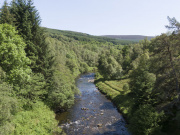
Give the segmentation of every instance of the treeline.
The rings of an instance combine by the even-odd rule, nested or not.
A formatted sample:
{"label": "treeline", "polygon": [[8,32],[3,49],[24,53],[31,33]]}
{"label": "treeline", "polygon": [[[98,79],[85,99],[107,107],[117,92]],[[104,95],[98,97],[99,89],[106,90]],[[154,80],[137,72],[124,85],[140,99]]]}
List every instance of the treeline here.
{"label": "treeline", "polygon": [[[38,12],[34,6],[32,0],[14,0],[9,4],[5,1],[1,9],[0,16],[0,80],[0,134],[6,135],[7,134],[51,134],[57,132],[61,132],[61,129],[57,128],[57,121],[55,120],[53,111],[58,112],[65,111],[74,104],[74,94],[78,93],[75,83],[75,79],[79,74],[98,69],[100,54],[111,51],[111,54],[118,52],[116,48],[121,48],[121,45],[116,45],[114,48],[114,44],[105,40],[97,41],[94,37],[91,41],[89,36],[87,40],[86,40],[75,34],[71,34],[74,36],[69,36],[64,33],[59,33],[55,30],[45,29],[40,27],[41,20]],[[115,66],[112,67],[117,69],[119,65],[113,57],[111,58],[114,59]],[[116,70],[113,75],[116,73]]]}
{"label": "treeline", "polygon": [[138,42],[145,39],[146,37],[148,40],[152,40],[150,39],[154,38],[154,36],[150,36],[136,35],[104,35],[104,37],[107,37],[115,39],[122,40],[134,41]]}
{"label": "treeline", "polygon": [[[121,52],[119,55],[117,54],[112,58],[113,55],[103,54],[101,56],[99,65],[100,73],[101,74],[97,74],[97,86],[110,97],[125,115],[129,123],[129,128],[132,133],[136,135],[149,135],[154,134],[163,135],[176,134],[180,134],[180,116],[180,100],[179,102],[180,96],[179,94],[180,90],[180,34],[180,23],[174,18],[168,18],[169,22],[169,26],[165,26],[172,32],[158,36],[150,41],[146,39],[137,44],[124,46],[120,51]],[[106,80],[119,79],[120,84],[121,83],[126,81],[119,95],[116,95],[115,89],[113,89],[114,85],[113,85],[113,81],[108,81]],[[111,93],[108,92],[107,83],[109,83],[113,86]],[[114,59],[122,66],[119,67],[115,65],[117,65]],[[119,71],[114,74],[112,74],[116,71]],[[117,81],[114,82],[117,86]],[[121,72],[123,74],[117,74]],[[114,70],[117,68],[119,70]]]}
{"label": "treeline", "polygon": [[5,1],[1,9],[0,16],[0,134],[4,135],[9,134],[50,134],[62,131],[57,127],[58,123],[55,119],[54,112],[51,110],[62,110],[66,109],[74,103],[74,93],[77,92],[74,81],[75,76],[71,75],[70,71],[62,61],[57,60],[56,54],[51,53],[51,46],[47,40],[46,42],[47,37],[44,31],[40,26],[41,20],[38,12],[33,5],[32,0],[13,0],[10,5]]}
{"label": "treeline", "polygon": [[[129,129],[134,134],[168,134],[172,132],[173,134],[178,133],[179,125],[178,127],[179,119],[179,103],[178,98],[180,69],[180,64],[179,60],[180,54],[180,49],[178,45],[180,41],[180,35],[178,31],[179,27],[179,23],[173,18],[169,18],[170,26],[166,26],[171,30],[174,29],[174,32],[158,36],[150,41],[146,39],[135,44],[125,45],[115,45],[110,42],[100,42],[95,40],[89,41],[78,41],[77,39],[68,37],[64,35],[56,30],[46,33],[50,36],[48,39],[51,45],[54,45],[54,52],[59,54],[58,61],[64,61],[64,64],[71,72],[75,76],[80,73],[87,72],[92,67],[98,67],[97,77],[101,74],[103,77],[96,81],[106,82],[111,80],[115,82],[119,80],[129,80],[123,87],[124,93],[127,93],[127,98],[123,98],[123,103],[129,105],[126,103],[131,101],[130,106],[125,106],[127,109],[125,114],[129,123]],[[117,95],[116,100],[120,100],[121,96]],[[109,96],[113,96],[112,92]],[[126,99],[133,99],[129,101]]]}
{"label": "treeline", "polygon": [[47,28],[47,30],[45,27],[46,31],[47,31],[52,34],[51,36],[53,35],[55,38],[57,33],[57,35],[60,34],[66,36],[70,38],[72,38],[78,41],[89,42],[96,41],[105,43],[108,42],[113,44],[111,45],[125,45],[134,44],[138,42],[139,41],[128,40],[118,39],[112,38],[101,36],[95,36],[83,33],[68,31],[59,30],[51,29]]}

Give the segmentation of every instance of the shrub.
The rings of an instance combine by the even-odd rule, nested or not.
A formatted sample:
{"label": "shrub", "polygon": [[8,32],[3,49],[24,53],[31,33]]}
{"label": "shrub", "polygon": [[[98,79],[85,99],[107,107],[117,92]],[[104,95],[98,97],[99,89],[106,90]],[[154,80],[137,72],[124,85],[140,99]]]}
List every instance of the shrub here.
{"label": "shrub", "polygon": [[129,90],[129,86],[126,82],[123,86],[123,90],[125,91]]}
{"label": "shrub", "polygon": [[133,116],[130,120],[130,128],[129,128],[131,132],[135,135],[148,135],[153,134],[161,129],[161,126],[160,128],[159,124],[161,121],[163,117],[164,113],[162,112],[160,113],[156,112],[154,108],[150,105],[146,104],[147,105],[141,105],[137,111],[135,112],[134,112]]}
{"label": "shrub", "polygon": [[58,130],[59,130],[60,133],[61,131],[60,129],[56,129],[58,123],[55,119],[54,113],[45,105],[41,102],[36,102],[33,106],[32,110],[30,111],[23,111],[18,113],[15,117],[12,122],[14,125],[14,130],[12,134],[17,135],[21,134],[22,135],[45,135],[54,134],[52,133]]}
{"label": "shrub", "polygon": [[7,76],[10,83],[17,84],[21,85],[22,84],[29,80],[31,72],[31,70],[29,66],[28,66],[31,62],[29,58],[27,57],[24,49],[25,49],[26,45],[23,40],[23,38],[19,36],[17,30],[16,32],[15,28],[10,25],[6,24],[0,24],[0,64],[2,68],[7,74],[9,76]]}
{"label": "shrub", "polygon": [[11,119],[12,120],[14,115],[16,114],[18,107],[17,103],[18,103],[16,98],[12,97],[12,87],[6,83],[0,81],[0,135],[7,135],[11,133],[13,128],[13,124],[11,123]]}

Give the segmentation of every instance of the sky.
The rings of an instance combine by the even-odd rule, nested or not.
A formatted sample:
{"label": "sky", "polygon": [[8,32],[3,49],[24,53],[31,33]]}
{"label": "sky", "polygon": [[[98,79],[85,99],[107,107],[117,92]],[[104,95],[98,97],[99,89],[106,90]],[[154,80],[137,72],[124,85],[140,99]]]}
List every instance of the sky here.
{"label": "sky", "polygon": [[176,17],[175,18],[180,21],[180,0],[34,0],[34,4],[36,8],[39,12],[42,20],[41,26],[55,29],[66,30],[81,32],[93,35],[138,35],[155,36],[168,32],[164,25],[168,25],[169,23],[166,16],[172,17]]}

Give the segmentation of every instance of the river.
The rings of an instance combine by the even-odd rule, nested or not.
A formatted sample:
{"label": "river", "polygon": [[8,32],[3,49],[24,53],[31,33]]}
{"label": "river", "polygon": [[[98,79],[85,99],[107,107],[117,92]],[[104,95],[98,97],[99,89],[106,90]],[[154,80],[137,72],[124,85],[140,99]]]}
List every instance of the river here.
{"label": "river", "polygon": [[75,99],[75,103],[73,107],[66,112],[57,115],[56,118],[59,122],[59,126],[61,126],[67,135],[120,135],[129,135],[131,134],[127,131],[126,124],[126,123],[123,117],[118,111],[111,101],[106,98],[105,95],[101,94],[98,90],[93,82],[88,81],[94,79],[94,73],[88,73],[90,74],[85,74],[80,76],[76,81],[76,84],[79,89],[81,93],[81,94],[76,96]]}

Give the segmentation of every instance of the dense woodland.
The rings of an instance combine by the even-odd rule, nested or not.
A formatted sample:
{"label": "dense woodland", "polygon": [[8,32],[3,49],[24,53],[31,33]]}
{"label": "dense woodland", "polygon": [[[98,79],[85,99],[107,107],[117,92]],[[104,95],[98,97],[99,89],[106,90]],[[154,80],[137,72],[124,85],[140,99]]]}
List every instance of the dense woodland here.
{"label": "dense woodland", "polygon": [[56,30],[40,27],[41,19],[31,0],[13,0],[9,5],[6,1],[2,4],[0,14],[0,135],[4,135],[13,134],[17,135],[22,134],[35,134],[39,135],[61,133],[61,129],[57,127],[58,123],[55,119],[55,112],[61,112],[66,110],[74,104],[74,95],[79,93],[75,83],[75,79],[79,74],[89,72],[96,72],[96,84],[103,93],[113,101],[126,118],[130,132],[135,135],[147,135],[156,134],[161,135],[180,134],[180,54],[180,23],[174,18],[168,18],[169,22],[167,28],[170,32],[156,37],[150,41],[145,39],[137,43],[129,41],[124,41],[101,37],[97,37],[81,33]]}

